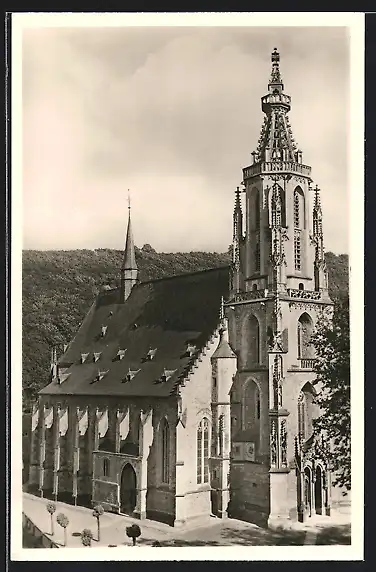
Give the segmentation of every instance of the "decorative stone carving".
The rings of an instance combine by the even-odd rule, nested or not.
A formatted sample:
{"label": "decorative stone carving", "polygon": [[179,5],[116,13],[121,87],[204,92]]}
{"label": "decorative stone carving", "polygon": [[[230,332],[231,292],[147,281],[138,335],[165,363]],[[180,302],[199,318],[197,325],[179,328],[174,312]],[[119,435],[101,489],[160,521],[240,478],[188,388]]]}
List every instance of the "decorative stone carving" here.
{"label": "decorative stone carving", "polygon": [[281,355],[277,354],[274,359],[273,370],[273,391],[274,409],[282,408],[282,360]]}
{"label": "decorative stone carving", "polygon": [[317,310],[319,306],[316,304],[311,303],[295,302],[289,302],[289,308],[301,309],[305,310],[303,309]]}
{"label": "decorative stone carving", "polygon": [[297,289],[288,289],[287,291],[288,295],[292,298],[297,298],[307,300],[320,300],[322,294],[318,291],[299,290]]}
{"label": "decorative stone carving", "polygon": [[276,424],[276,420],[273,419],[271,422],[270,446],[270,458],[271,466],[276,466],[277,464],[277,435]]}
{"label": "decorative stone carving", "polygon": [[281,447],[281,464],[283,467],[287,467],[287,437],[286,422],[284,419],[281,423],[281,435],[280,439]]}

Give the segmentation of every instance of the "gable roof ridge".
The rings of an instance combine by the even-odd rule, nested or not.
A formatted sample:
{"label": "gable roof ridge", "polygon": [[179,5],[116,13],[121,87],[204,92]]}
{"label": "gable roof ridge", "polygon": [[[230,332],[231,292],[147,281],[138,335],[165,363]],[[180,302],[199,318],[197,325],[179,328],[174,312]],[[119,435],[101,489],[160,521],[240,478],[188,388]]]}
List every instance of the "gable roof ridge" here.
{"label": "gable roof ridge", "polygon": [[174,394],[179,388],[187,383],[189,383],[190,379],[194,373],[194,368],[199,367],[199,363],[201,361],[201,357],[205,355],[210,348],[216,341],[216,339],[219,335],[219,327],[220,323],[219,321],[216,327],[209,335],[206,342],[198,350],[191,359],[178,377],[171,390],[170,395]]}
{"label": "gable roof ridge", "polygon": [[218,267],[211,268],[190,272],[185,272],[178,274],[147,280],[143,280],[139,282],[139,286],[145,284],[147,284],[175,279],[184,277],[193,276],[206,273],[222,270],[229,269],[231,264],[226,265],[222,265]]}

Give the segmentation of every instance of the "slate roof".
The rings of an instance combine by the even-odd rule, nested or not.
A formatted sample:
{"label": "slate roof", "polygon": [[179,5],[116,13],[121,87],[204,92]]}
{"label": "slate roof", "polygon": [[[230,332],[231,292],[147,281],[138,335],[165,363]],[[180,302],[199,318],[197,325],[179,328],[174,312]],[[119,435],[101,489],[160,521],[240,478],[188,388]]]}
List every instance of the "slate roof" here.
{"label": "slate roof", "polygon": [[[40,391],[40,395],[97,395],[166,397],[172,394],[177,384],[188,372],[219,323],[221,296],[228,298],[229,267],[220,268],[135,284],[127,301],[120,304],[120,289],[105,291],[100,294],[90,309],[74,338],[59,361],[60,367],[65,368],[64,375],[71,374],[60,384],[55,380]],[[191,357],[186,349],[188,344],[196,345],[196,350]],[[164,382],[159,381],[165,371],[173,374]],[[150,349],[157,350],[152,360],[146,360]],[[137,372],[129,381],[125,381],[129,371]],[[119,350],[126,350],[121,360],[118,354]],[[82,364],[81,354],[89,354]],[[94,363],[94,352],[101,355]],[[103,337],[102,326],[108,326]]]}

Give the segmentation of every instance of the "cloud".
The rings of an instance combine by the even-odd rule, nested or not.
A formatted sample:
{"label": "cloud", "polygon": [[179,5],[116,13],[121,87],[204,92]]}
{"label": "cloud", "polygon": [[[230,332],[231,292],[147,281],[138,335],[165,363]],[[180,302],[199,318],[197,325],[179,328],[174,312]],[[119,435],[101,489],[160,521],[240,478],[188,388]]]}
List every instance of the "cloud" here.
{"label": "cloud", "polygon": [[270,52],[275,44],[281,51],[281,66],[286,92],[292,96],[293,104],[290,116],[294,135],[303,151],[303,161],[312,165],[314,178],[322,189],[327,249],[342,252],[347,250],[347,178],[348,48],[346,30],[339,28],[159,28],[75,29],[29,29],[23,36],[23,150],[24,248],[72,248],[123,247],[126,218],[126,189],[131,188],[133,224],[137,244],[149,243],[158,250],[226,250],[231,239],[233,194],[256,146],[262,119],[260,99],[266,92],[270,69]]}

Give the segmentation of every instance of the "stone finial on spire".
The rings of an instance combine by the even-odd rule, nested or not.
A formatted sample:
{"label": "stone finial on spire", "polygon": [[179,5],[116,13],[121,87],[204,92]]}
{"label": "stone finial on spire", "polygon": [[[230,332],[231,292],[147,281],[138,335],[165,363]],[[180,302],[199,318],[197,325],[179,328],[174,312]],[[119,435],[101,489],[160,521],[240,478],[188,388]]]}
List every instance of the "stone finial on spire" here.
{"label": "stone finial on spire", "polygon": [[125,246],[123,261],[121,269],[121,298],[124,302],[128,297],[133,287],[137,282],[138,269],[136,259],[134,242],[131,221],[131,212],[130,195],[128,189],[128,222]]}
{"label": "stone finial on spire", "polygon": [[279,85],[281,86],[283,91],[283,84],[281,75],[279,67],[280,58],[280,54],[275,47],[274,50],[271,55],[271,59],[272,65],[271,75],[270,79],[269,86],[274,84]]}

